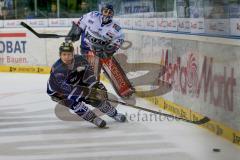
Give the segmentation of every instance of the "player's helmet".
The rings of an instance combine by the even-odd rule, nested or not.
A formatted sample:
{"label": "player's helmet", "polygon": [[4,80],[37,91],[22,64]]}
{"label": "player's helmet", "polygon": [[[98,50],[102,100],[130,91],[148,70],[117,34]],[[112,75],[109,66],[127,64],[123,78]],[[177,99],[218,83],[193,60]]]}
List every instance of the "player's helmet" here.
{"label": "player's helmet", "polygon": [[103,16],[102,18],[102,22],[105,24],[110,23],[112,20],[114,13],[113,6],[110,4],[106,4],[101,8],[101,12]]}
{"label": "player's helmet", "polygon": [[63,42],[59,48],[59,53],[61,54],[63,52],[73,52],[74,51],[74,47],[72,43],[70,42]]}

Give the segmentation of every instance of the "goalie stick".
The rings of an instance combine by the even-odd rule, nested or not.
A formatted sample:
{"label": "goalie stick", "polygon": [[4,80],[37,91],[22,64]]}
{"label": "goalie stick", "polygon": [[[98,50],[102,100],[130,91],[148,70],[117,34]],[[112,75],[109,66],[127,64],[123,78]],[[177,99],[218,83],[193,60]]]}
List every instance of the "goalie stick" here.
{"label": "goalie stick", "polygon": [[20,25],[21,25],[30,31],[39,38],[57,38],[67,37],[69,36],[65,35],[51,34],[39,33],[34,30],[34,29],[24,22],[21,22]]}
{"label": "goalie stick", "polygon": [[[193,121],[195,120],[190,120],[180,117],[157,111],[142,107],[135,105],[120,101],[112,99],[107,98],[109,97],[102,96],[108,94],[109,94],[109,92],[102,90],[94,88],[90,89],[92,90],[94,96],[87,97],[90,98],[95,99],[99,99],[104,97],[107,101],[120,104],[131,107],[137,109],[145,111],[156,114],[171,118],[178,119],[176,120],[181,120],[186,122],[198,125],[201,125],[206,123],[210,121],[211,120],[207,117],[206,116],[199,120]],[[87,89],[89,88],[84,86],[80,86],[78,87],[82,87],[83,91],[85,89]]]}

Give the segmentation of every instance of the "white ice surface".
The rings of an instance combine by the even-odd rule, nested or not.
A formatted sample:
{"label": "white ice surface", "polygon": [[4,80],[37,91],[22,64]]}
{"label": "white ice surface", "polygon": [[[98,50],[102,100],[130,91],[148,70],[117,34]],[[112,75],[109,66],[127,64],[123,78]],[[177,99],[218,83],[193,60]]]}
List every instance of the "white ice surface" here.
{"label": "white ice surface", "polygon": [[[150,122],[151,114],[124,106],[118,106],[118,111],[127,114],[128,119],[128,123],[118,123],[106,116],[101,117],[107,121],[109,129],[99,129],[87,122],[79,121],[77,118],[67,121],[60,120],[57,116],[58,112],[55,109],[56,103],[50,100],[46,93],[46,84],[49,75],[25,74],[0,73],[0,160],[75,160],[79,159],[90,160],[123,160],[127,159],[136,160],[225,160],[240,160],[240,148],[228,141],[206,130],[194,125],[183,122],[154,119],[154,116]],[[137,98],[137,105],[157,110],[159,109],[153,106],[143,99]],[[218,147],[222,151],[217,153],[211,150]],[[110,84],[108,87],[111,90]]]}

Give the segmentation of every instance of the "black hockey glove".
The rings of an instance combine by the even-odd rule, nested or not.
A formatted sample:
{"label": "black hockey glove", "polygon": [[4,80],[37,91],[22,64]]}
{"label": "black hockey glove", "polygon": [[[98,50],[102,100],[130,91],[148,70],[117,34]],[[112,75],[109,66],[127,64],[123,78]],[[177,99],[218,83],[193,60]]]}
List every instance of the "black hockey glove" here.
{"label": "black hockey glove", "polygon": [[100,100],[106,100],[108,97],[107,90],[104,85],[100,82],[95,82],[93,85],[88,87],[88,93],[85,98],[85,99]]}

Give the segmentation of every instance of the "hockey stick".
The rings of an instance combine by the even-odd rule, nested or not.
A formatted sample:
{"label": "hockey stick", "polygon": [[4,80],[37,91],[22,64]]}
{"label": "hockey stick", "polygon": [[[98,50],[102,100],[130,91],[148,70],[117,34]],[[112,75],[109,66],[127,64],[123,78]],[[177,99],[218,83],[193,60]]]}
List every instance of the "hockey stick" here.
{"label": "hockey stick", "polygon": [[69,36],[65,35],[51,34],[39,33],[34,30],[34,29],[24,22],[21,22],[20,25],[21,25],[30,31],[39,38],[56,38],[67,37]]}
{"label": "hockey stick", "polygon": [[190,120],[183,118],[175,116],[168,114],[153,110],[141,107],[131,104],[115,100],[111,99],[107,99],[107,101],[120,104],[128,106],[133,108],[142,110],[156,114],[161,115],[167,117],[173,118],[175,119],[184,121],[190,123],[200,125],[204,124],[210,121],[210,119],[209,118],[205,116],[205,117],[199,120],[195,121]]}
{"label": "hockey stick", "polygon": [[[181,120],[186,122],[198,125],[201,125],[206,123],[210,121],[211,120],[207,117],[206,116],[199,120],[193,121],[194,120],[190,120],[180,117],[165,113],[164,113],[157,111],[142,107],[135,105],[120,101],[109,98],[108,97],[109,92],[102,90],[101,90],[97,88],[92,88],[91,90],[92,94],[90,94],[88,98],[91,99],[96,100],[100,100],[100,99],[115,103],[120,104],[131,107],[137,109],[145,111],[156,114],[171,118],[178,119],[176,120]],[[89,88],[85,86],[78,86],[80,87],[84,90],[89,90]]]}

